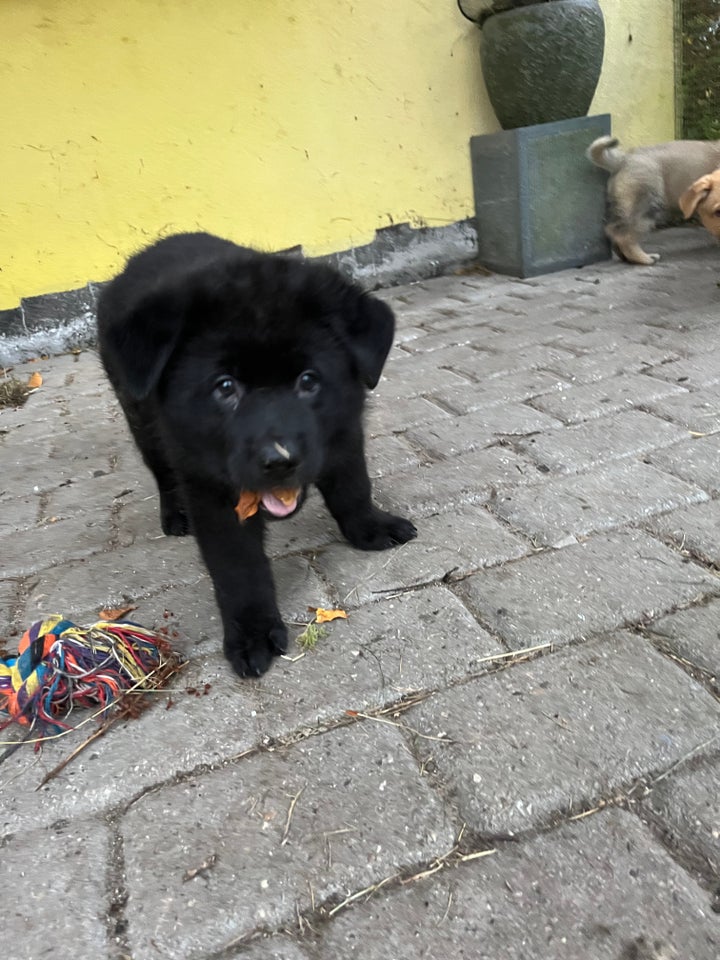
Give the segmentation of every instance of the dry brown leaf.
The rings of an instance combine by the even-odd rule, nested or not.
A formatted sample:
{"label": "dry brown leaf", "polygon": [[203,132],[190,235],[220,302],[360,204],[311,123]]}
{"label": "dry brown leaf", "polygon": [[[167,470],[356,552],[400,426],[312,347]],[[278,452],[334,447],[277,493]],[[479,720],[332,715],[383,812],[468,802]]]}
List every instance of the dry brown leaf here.
{"label": "dry brown leaf", "polygon": [[42,375],[35,370],[29,378],[27,385],[29,389],[37,389],[42,385],[43,381]]}
{"label": "dry brown leaf", "polygon": [[277,488],[272,490],[273,495],[282,502],[285,506],[289,506],[291,504],[297,499],[299,491],[295,488],[289,488],[285,489]]}
{"label": "dry brown leaf", "polygon": [[120,608],[109,608],[99,611],[99,616],[101,620],[110,621],[116,621],[138,608],[135,604]]}
{"label": "dry brown leaf", "polygon": [[258,510],[260,501],[260,494],[248,491],[242,491],[237,504],[234,509],[237,514],[240,521],[244,521],[255,514]]}
{"label": "dry brown leaf", "polygon": [[333,609],[315,608],[315,623],[321,623],[330,622],[339,618],[346,619],[349,617],[343,609]]}
{"label": "dry brown leaf", "polygon": [[[257,513],[262,499],[262,494],[250,491],[242,491],[237,504],[234,509],[237,514],[240,521],[242,522]],[[296,488],[275,488],[270,492],[286,506],[290,506],[297,498],[300,491]]]}

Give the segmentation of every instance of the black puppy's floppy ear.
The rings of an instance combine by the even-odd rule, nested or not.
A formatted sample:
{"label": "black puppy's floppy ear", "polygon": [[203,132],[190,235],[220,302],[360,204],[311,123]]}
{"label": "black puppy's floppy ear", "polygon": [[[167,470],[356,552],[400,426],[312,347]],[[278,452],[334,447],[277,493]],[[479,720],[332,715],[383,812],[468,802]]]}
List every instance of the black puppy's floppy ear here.
{"label": "black puppy's floppy ear", "polygon": [[369,389],[373,389],[378,383],[386,359],[392,345],[395,328],[395,319],[392,310],[382,301],[366,293],[361,293],[357,299],[355,315],[348,319],[346,328],[349,339],[349,346],[356,363],[361,380]]}
{"label": "black puppy's floppy ear", "polygon": [[184,310],[179,298],[166,290],[153,291],[129,306],[113,301],[112,289],[108,288],[101,296],[98,306],[98,324],[101,352],[113,371],[117,371],[128,394],[135,400],[143,400],[155,387],[177,343],[182,327]]}

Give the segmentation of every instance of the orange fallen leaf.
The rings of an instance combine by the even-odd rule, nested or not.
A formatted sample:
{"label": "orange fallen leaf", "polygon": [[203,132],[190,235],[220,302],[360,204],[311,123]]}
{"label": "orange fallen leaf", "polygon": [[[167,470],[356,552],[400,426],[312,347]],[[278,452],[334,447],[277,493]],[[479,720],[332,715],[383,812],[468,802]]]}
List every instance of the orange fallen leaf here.
{"label": "orange fallen leaf", "polygon": [[35,371],[29,378],[27,385],[28,389],[36,389],[40,387],[43,382],[43,378],[39,372]]}
{"label": "orange fallen leaf", "polygon": [[277,488],[272,491],[274,496],[282,502],[285,506],[289,506],[291,504],[297,499],[299,490],[291,488],[286,489]]}
{"label": "orange fallen leaf", "polygon": [[100,619],[107,621],[113,621],[117,620],[138,608],[135,604],[120,608],[109,608],[101,610],[99,613]]}
{"label": "orange fallen leaf", "polygon": [[[242,491],[237,504],[234,509],[237,514],[241,523],[256,513],[262,500],[262,494],[250,491]],[[299,494],[299,490],[295,488],[276,488],[271,491],[272,495],[282,502],[286,506],[291,506],[297,499]]]}
{"label": "orange fallen leaf", "polygon": [[349,617],[343,609],[333,609],[315,608],[315,623],[323,623],[332,621],[339,618],[346,619]]}
{"label": "orange fallen leaf", "polygon": [[242,491],[237,504],[234,509],[237,514],[240,521],[244,521],[255,514],[258,510],[261,498],[259,494],[249,491]]}

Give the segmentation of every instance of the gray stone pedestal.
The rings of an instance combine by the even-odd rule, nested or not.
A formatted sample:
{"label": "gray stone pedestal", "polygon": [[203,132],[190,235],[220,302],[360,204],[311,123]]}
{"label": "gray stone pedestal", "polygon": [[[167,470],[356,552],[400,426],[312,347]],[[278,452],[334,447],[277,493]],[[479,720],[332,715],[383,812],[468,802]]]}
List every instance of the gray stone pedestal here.
{"label": "gray stone pedestal", "polygon": [[605,114],[519,128],[470,138],[470,147],[478,236],[478,260],[497,272],[522,277],[529,277],[610,258],[610,247],[603,230],[607,174],[592,165],[585,155],[585,150],[595,138],[610,133],[610,115]]}

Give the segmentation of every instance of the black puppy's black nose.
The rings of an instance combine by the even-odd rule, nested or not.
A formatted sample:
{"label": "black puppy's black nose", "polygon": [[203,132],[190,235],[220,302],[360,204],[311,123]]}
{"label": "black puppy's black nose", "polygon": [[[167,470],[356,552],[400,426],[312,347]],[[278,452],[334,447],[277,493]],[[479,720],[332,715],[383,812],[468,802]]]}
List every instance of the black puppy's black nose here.
{"label": "black puppy's black nose", "polygon": [[260,464],[265,472],[279,474],[288,473],[297,467],[299,462],[299,455],[297,450],[292,444],[275,441],[263,447],[260,453]]}

